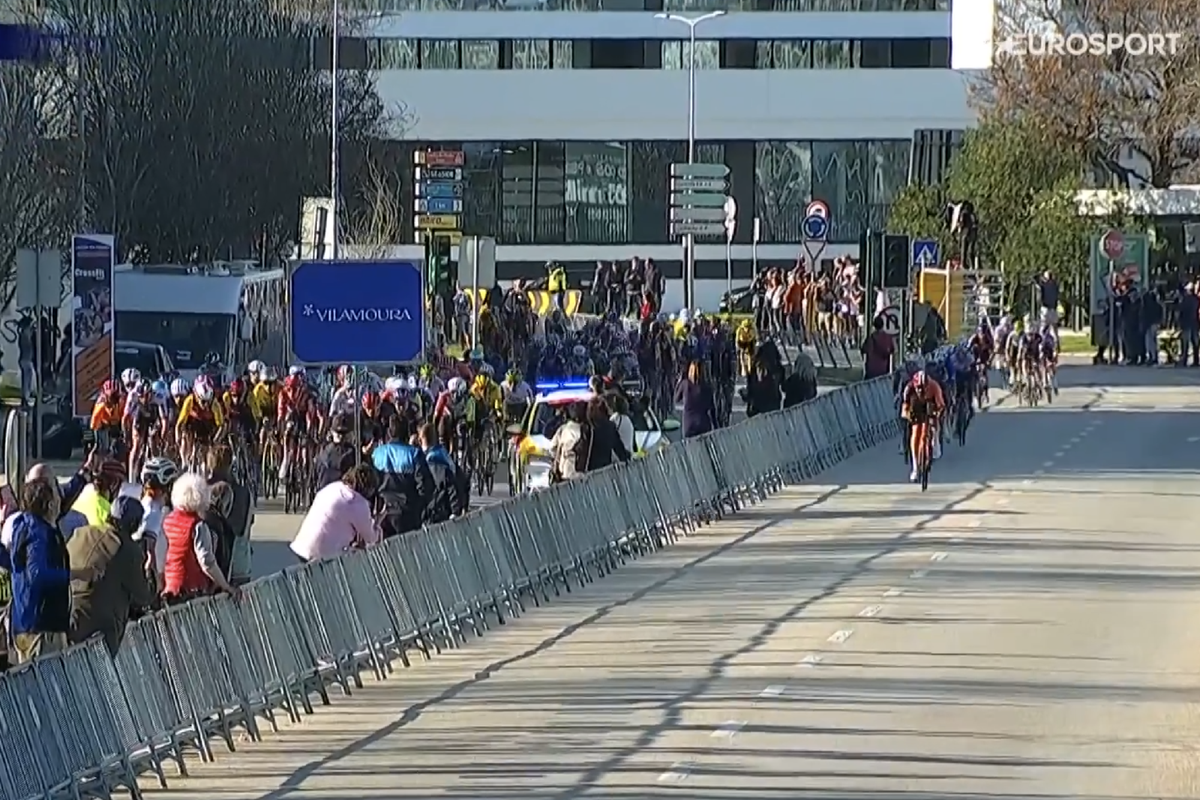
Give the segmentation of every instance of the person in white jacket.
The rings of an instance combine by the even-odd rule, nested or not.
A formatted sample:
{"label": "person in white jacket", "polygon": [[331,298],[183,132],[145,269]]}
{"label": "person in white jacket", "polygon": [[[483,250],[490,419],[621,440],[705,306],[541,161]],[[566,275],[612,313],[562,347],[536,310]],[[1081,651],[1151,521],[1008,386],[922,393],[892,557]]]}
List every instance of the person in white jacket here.
{"label": "person in white jacket", "polygon": [[633,454],[637,453],[634,426],[632,419],[629,415],[629,409],[627,400],[619,394],[615,394],[608,399],[613,411],[610,418],[617,430],[621,441],[628,453]]}

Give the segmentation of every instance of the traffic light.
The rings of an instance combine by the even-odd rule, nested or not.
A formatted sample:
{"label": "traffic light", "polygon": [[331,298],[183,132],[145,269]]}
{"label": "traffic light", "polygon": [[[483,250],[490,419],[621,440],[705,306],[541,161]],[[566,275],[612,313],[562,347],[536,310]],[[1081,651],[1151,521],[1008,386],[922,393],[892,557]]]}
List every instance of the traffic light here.
{"label": "traffic light", "polygon": [[910,288],[910,237],[899,235],[885,235],[883,239],[883,287],[888,288]]}
{"label": "traffic light", "polygon": [[454,290],[454,284],[450,254],[450,239],[446,237],[433,235],[428,238],[426,246],[429,275],[429,288],[432,293],[438,295],[452,294]]}

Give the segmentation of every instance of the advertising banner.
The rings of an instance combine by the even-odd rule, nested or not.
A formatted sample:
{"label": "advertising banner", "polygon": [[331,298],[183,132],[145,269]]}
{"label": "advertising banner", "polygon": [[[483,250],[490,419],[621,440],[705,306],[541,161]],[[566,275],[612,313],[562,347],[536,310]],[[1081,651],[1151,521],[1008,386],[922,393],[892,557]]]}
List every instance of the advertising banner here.
{"label": "advertising banner", "polygon": [[114,319],[113,296],[115,253],[115,238],[110,235],[77,235],[73,237],[71,252],[72,300],[72,383],[74,412],[75,416],[90,416],[95,399],[103,383],[114,376]]}

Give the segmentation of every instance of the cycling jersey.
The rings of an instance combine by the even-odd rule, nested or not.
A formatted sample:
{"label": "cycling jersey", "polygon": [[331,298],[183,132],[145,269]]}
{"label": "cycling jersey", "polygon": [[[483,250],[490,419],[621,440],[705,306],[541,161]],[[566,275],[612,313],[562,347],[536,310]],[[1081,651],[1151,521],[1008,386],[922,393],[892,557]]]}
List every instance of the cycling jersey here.
{"label": "cycling jersey", "polygon": [[121,426],[121,407],[120,398],[111,404],[107,404],[97,401],[93,409],[90,426],[92,431],[97,431]]}
{"label": "cycling jersey", "polygon": [[927,379],[924,389],[918,387],[911,382],[905,387],[902,402],[905,418],[915,425],[929,422],[938,416],[945,408],[945,400],[940,385],[935,381]]}
{"label": "cycling jersey", "polygon": [[329,414],[331,418],[340,415],[351,415],[355,412],[356,408],[355,394],[352,388],[348,386],[344,386],[337,389],[334,393],[331,399]]}
{"label": "cycling jersey", "polygon": [[262,382],[253,386],[250,393],[251,407],[256,419],[260,421],[272,416],[271,412],[276,406],[276,398],[275,393],[269,384]]}
{"label": "cycling jersey", "polygon": [[528,383],[521,381],[514,386],[507,381],[500,385],[504,394],[506,403],[511,405],[524,404],[531,402],[533,398],[533,393],[531,388]]}
{"label": "cycling jersey", "polygon": [[245,424],[258,420],[252,405],[251,396],[245,392],[240,398],[236,398],[228,391],[222,396],[222,402],[226,415],[233,421]]}
{"label": "cycling jersey", "polygon": [[207,425],[211,425],[215,428],[220,428],[224,423],[224,415],[220,403],[216,401],[210,402],[207,406],[199,402],[194,395],[188,395],[184,400],[179,409],[177,425],[182,426],[188,423]]}
{"label": "cycling jersey", "polygon": [[123,419],[130,421],[140,430],[144,430],[154,426],[166,417],[167,412],[165,402],[152,395],[144,400],[136,393],[130,393],[126,399]]}
{"label": "cycling jersey", "polygon": [[1037,333],[1027,333],[1021,343],[1021,347],[1025,356],[1029,360],[1035,360],[1041,355],[1042,337]]}

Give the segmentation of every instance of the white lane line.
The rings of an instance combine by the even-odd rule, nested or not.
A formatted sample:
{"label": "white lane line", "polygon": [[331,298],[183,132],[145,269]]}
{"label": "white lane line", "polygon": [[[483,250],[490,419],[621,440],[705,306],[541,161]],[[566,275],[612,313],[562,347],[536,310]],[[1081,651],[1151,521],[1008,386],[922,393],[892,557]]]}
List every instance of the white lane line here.
{"label": "white lane line", "polygon": [[961,537],[953,537],[949,540],[951,544],[958,544],[963,542],[965,540]]}
{"label": "white lane line", "polygon": [[920,579],[926,577],[928,574],[928,570],[922,569],[918,569],[910,573],[910,578],[915,579]]}
{"label": "white lane line", "polygon": [[972,520],[968,525],[969,528],[978,528],[982,526],[982,520]]}
{"label": "white lane line", "polygon": [[880,605],[872,605],[861,610],[857,615],[859,618],[872,618],[877,616],[881,612],[883,607]]}
{"label": "white lane line", "polygon": [[1039,469],[1034,472],[1035,477],[1039,477],[1043,476],[1047,473],[1045,469]]}
{"label": "white lane line", "polygon": [[786,692],[786,687],[779,685],[770,685],[762,690],[759,695],[760,698],[770,698],[782,696]]}
{"label": "white lane line", "polygon": [[1032,485],[1035,483],[1034,479],[1029,478],[1022,480],[1022,484],[1028,486],[1028,485]]}
{"label": "white lane line", "polygon": [[931,562],[940,562],[945,560],[949,555],[945,552],[936,552],[930,557]]}
{"label": "white lane line", "polygon": [[904,592],[904,590],[900,588],[889,588],[885,593],[884,591],[883,597],[888,598],[892,598],[901,596]]}
{"label": "white lane line", "polygon": [[1009,504],[1010,500],[1008,499],[1010,498],[1002,497],[996,500],[996,504],[1001,506]]}
{"label": "white lane line", "polygon": [[1200,437],[1193,436],[1193,437],[1188,437],[1187,442],[1192,443],[1200,442]]}
{"label": "white lane line", "polygon": [[658,778],[658,782],[678,783],[684,781],[691,773],[694,763],[690,761],[682,761],[674,763],[669,770],[661,774]]}
{"label": "white lane line", "polygon": [[1078,444],[1079,444],[1081,440],[1081,436],[1077,435],[1070,440],[1071,445]]}
{"label": "white lane line", "polygon": [[1043,468],[1049,468],[1053,466],[1054,465],[1054,461],[1050,460],[1043,463]]}
{"label": "white lane line", "polygon": [[1070,450],[1073,446],[1072,442],[1067,442],[1062,446],[1061,450],[1064,452]]}
{"label": "white lane line", "polygon": [[835,644],[841,644],[846,642],[853,634],[853,629],[842,629],[833,633],[827,640],[829,642]]}
{"label": "white lane line", "polygon": [[803,668],[812,668],[819,664],[823,661],[823,655],[815,653],[811,653],[804,656],[802,660],[799,662],[798,667]]}
{"label": "white lane line", "polygon": [[1061,450],[1055,453],[1055,458],[1061,458],[1065,456],[1065,450]]}
{"label": "white lane line", "polygon": [[745,721],[730,720],[725,722],[720,726],[712,731],[709,738],[720,738],[732,740],[745,725]]}

